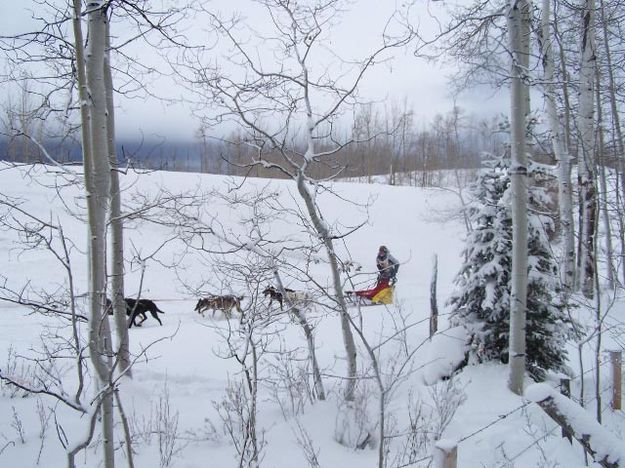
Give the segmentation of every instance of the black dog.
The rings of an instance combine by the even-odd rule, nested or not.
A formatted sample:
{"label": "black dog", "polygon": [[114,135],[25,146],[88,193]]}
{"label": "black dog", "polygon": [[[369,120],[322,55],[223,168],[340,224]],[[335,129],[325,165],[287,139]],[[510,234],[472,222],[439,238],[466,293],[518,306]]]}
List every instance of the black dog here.
{"label": "black dog", "polygon": [[[133,324],[136,326],[141,326],[144,321],[147,320],[147,313],[151,314],[153,318],[157,320],[162,327],[162,322],[158,316],[158,313],[164,313],[164,311],[160,310],[152,300],[146,299],[141,299],[137,300],[132,298],[125,298],[126,311],[126,315],[132,317],[129,321],[128,328],[131,328]],[[113,314],[111,301],[107,299],[107,307],[109,315]],[[138,324],[135,320],[140,316],[141,320]]]}
{"label": "black dog", "polygon": [[[128,316],[132,316],[129,322],[129,329],[133,324],[136,326],[141,326],[144,321],[147,320],[147,313],[149,312],[159,323],[162,327],[162,322],[158,316],[158,312],[164,314],[164,311],[160,310],[152,300],[146,299],[141,299],[137,300],[130,298],[125,298],[126,308],[126,312]],[[141,316],[141,322],[135,323],[136,316]]]}

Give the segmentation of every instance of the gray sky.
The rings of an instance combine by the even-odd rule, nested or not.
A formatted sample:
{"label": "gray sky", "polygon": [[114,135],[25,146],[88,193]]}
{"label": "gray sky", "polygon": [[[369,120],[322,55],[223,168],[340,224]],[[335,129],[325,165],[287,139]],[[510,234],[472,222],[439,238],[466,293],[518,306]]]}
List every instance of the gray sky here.
{"label": "gray sky", "polygon": [[[361,96],[390,105],[406,99],[415,113],[415,123],[420,126],[428,124],[435,114],[448,112],[453,105],[446,76],[452,70],[448,64],[445,68],[441,63],[429,63],[422,59],[415,58],[409,49],[403,51],[397,50],[392,60],[370,71],[361,85]],[[167,104],[154,99],[139,98],[130,100],[118,95],[116,102],[117,133],[121,137],[163,135],[170,139],[192,139],[199,123],[192,115],[189,104]],[[362,57],[376,45],[379,32],[393,9],[395,2],[388,0],[354,0],[351,10],[342,17],[338,27],[332,33],[330,47],[336,52],[351,57]],[[31,12],[40,13],[30,0],[0,0],[0,29],[6,34],[23,32],[32,29]],[[456,103],[468,113],[482,117],[507,112],[507,100],[500,95],[493,96],[490,90],[473,91],[458,97]],[[214,1],[205,3],[209,8],[238,10],[257,28],[262,29],[264,19],[260,18],[247,0]],[[166,98],[183,98],[186,91],[174,81],[162,79],[152,83],[154,92]],[[134,54],[149,62],[156,56],[145,48],[135,50]],[[190,34],[202,34],[203,24],[197,24],[197,29],[193,26],[189,27]],[[5,88],[0,99],[5,100],[9,90]],[[157,67],[164,66],[155,60],[153,64]],[[51,0],[62,5],[65,0]],[[422,23],[422,27],[427,27],[428,23]],[[117,31],[119,35],[123,35],[123,31]]]}

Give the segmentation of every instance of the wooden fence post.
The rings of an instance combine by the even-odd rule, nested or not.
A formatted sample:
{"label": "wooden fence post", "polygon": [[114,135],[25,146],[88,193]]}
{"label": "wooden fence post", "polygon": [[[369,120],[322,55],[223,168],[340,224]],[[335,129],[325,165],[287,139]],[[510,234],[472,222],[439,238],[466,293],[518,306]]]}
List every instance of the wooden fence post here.
{"label": "wooden fence post", "polygon": [[433,468],[457,468],[457,444],[455,441],[442,439],[437,441],[434,448],[433,464]]}
{"label": "wooden fence post", "polygon": [[622,366],[622,351],[610,351],[610,356],[612,371],[612,379],[613,391],[612,395],[611,408],[614,410],[621,410],[621,395],[622,387],[621,389],[622,376],[621,372]]}
{"label": "wooden fence post", "polygon": [[438,258],[436,253],[433,258],[433,266],[431,282],[430,289],[430,301],[431,311],[429,327],[429,334],[430,340],[437,331],[438,327],[438,316],[437,293],[437,286],[438,264]]}

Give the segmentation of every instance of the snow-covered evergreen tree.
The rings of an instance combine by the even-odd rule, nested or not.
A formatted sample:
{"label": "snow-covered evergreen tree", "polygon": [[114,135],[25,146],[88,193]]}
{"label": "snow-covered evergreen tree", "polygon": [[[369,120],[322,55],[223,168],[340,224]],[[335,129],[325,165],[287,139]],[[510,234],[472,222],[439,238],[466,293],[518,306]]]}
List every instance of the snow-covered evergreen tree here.
{"label": "snow-covered evergreen tree", "polygon": [[[502,158],[493,158],[485,162],[486,167],[480,174],[477,182],[472,188],[472,199],[469,209],[469,215],[474,228],[468,235],[464,252],[464,262],[455,280],[456,288],[449,301],[452,306],[451,325],[462,325],[468,330],[471,337],[471,353],[480,360],[508,360],[511,267],[512,263],[512,223],[510,207],[510,178],[508,172],[509,161]],[[526,335],[527,369],[535,379],[542,380],[547,370],[564,370],[566,358],[565,342],[570,333],[571,325],[562,305],[558,300],[560,288],[556,263],[549,244],[548,232],[554,227],[546,207],[548,200],[544,189],[533,183],[529,190],[528,239],[529,249]],[[530,164],[529,180],[534,181],[543,174],[539,166]]]}

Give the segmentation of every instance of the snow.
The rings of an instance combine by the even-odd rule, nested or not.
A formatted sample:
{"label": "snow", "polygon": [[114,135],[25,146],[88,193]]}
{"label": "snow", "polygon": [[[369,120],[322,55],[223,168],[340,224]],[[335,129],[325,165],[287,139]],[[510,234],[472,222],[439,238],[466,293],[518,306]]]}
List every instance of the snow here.
{"label": "snow", "polygon": [[[357,225],[369,216],[363,227],[334,246],[340,256],[363,266],[361,271],[353,273],[357,287],[367,287],[373,280],[378,245],[386,244],[401,263],[394,305],[363,308],[360,316],[354,311],[354,323],[362,324],[363,336],[375,349],[387,393],[387,430],[404,435],[412,419],[421,425],[414,438],[430,439],[427,450],[414,458],[416,467],[429,466],[436,432],[439,446],[448,449],[457,444],[459,467],[585,466],[580,448],[561,438],[558,426],[535,404],[508,391],[506,366],[492,362],[470,365],[450,380],[446,380],[464,356],[467,338],[462,327],[449,328],[446,301],[453,289],[452,281],[461,265],[464,231],[460,219],[443,221],[438,215],[457,208],[458,201],[451,191],[341,182],[334,184],[342,199],[331,199],[326,192],[316,195],[327,225],[334,230]],[[255,252],[279,251],[278,240],[292,247],[309,242],[308,232],[290,217],[299,197],[292,181],[247,179],[237,194],[258,198],[257,193],[274,192],[282,210],[271,214],[263,242],[247,237],[249,213],[243,206],[232,207],[214,199],[203,208],[220,223],[222,239],[207,236],[206,252],[188,251],[178,239],[176,226],[154,223],[139,218],[128,220],[126,294],[152,298],[165,312],[162,328],[150,316],[142,327],[129,330],[133,354],[140,356],[133,368],[133,378],[120,380],[120,394],[135,435],[135,467],[168,466],[163,456],[165,441],[154,434],[164,427],[175,428],[169,467],[238,466],[235,444],[224,430],[221,415],[229,383],[241,378],[240,366],[229,357],[225,337],[239,326],[237,319],[229,322],[219,313],[203,318],[193,311],[198,291],[244,293],[244,284],[224,272],[218,252],[232,249],[226,241],[236,241]],[[341,402],[345,364],[339,318],[317,307],[305,313],[315,327],[315,342],[329,400],[311,403],[296,379],[282,381],[276,377],[295,374],[306,351],[289,360],[284,350],[307,349],[301,328],[285,316],[271,325],[275,332],[266,337],[273,352],[264,355],[257,417],[261,444],[261,466],[280,468],[309,466],[310,453],[315,453],[320,467],[377,467],[378,393],[367,354],[358,336],[359,372],[368,375],[357,388],[357,404],[347,409]],[[13,467],[66,466],[65,453],[53,420],[41,417],[54,407],[55,417],[70,446],[82,440],[88,419],[44,396],[28,396],[2,382],[0,398],[0,465]],[[73,240],[72,261],[78,296],[86,292],[84,193],[56,168],[1,166],[0,194],[24,200],[20,208],[43,220],[61,220],[64,232]],[[15,356],[37,356],[42,347],[42,334],[68,336],[59,321],[6,301],[0,301],[0,349],[6,351],[0,365],[3,375],[22,373]],[[41,249],[20,250],[16,233],[0,229],[0,284],[17,291],[29,281],[37,291],[64,288],[66,280],[57,260]],[[140,197],[155,197],[163,187],[173,194],[211,189],[230,194],[242,180],[221,176],[158,172],[122,174],[125,210],[132,210]],[[622,413],[604,410],[604,431],[591,433],[600,453],[612,453],[625,429]],[[331,285],[323,250],[311,261],[294,251],[282,250],[288,261],[303,267],[320,285]],[[431,257],[438,254],[439,333],[429,340],[428,332]],[[359,451],[336,443],[342,435],[358,440],[362,426],[374,432],[369,446]],[[97,443],[77,457],[78,466],[101,467]],[[529,385],[525,396],[535,402],[545,395],[559,395],[549,384]],[[72,396],[77,384],[69,362],[61,362],[62,386]],[[595,409],[591,401],[587,411],[570,409],[587,431]],[[306,286],[298,275],[284,275],[284,286],[300,290]],[[401,450],[401,437],[390,440],[390,466],[400,465],[392,456]],[[617,337],[604,336],[605,349],[614,349]],[[573,345],[569,365],[580,375]],[[124,449],[116,452],[119,467],[125,464]],[[442,420],[454,404],[457,408],[446,425]],[[592,386],[592,373],[584,373],[587,392]],[[589,346],[583,361],[592,369]],[[579,379],[572,380],[573,395],[578,393]],[[575,313],[588,322],[583,307]],[[244,261],[246,254],[236,253],[236,261]],[[86,402],[94,390],[88,385]],[[362,202],[361,208],[347,201]]]}
{"label": "snow", "polygon": [[452,375],[453,371],[465,357],[466,345],[468,341],[468,337],[463,327],[455,327],[445,330],[440,330],[425,347],[424,353],[427,357],[426,362],[423,372],[424,382],[427,385],[433,385],[442,378]]}
{"label": "snow", "polygon": [[541,402],[552,396],[556,394],[552,388],[548,384],[542,383],[538,383],[529,386],[525,389],[524,394],[529,400],[536,403]]}
{"label": "snow", "polygon": [[441,439],[436,442],[435,446],[446,452],[450,452],[453,448],[457,446],[458,442],[458,441],[450,439]]}

